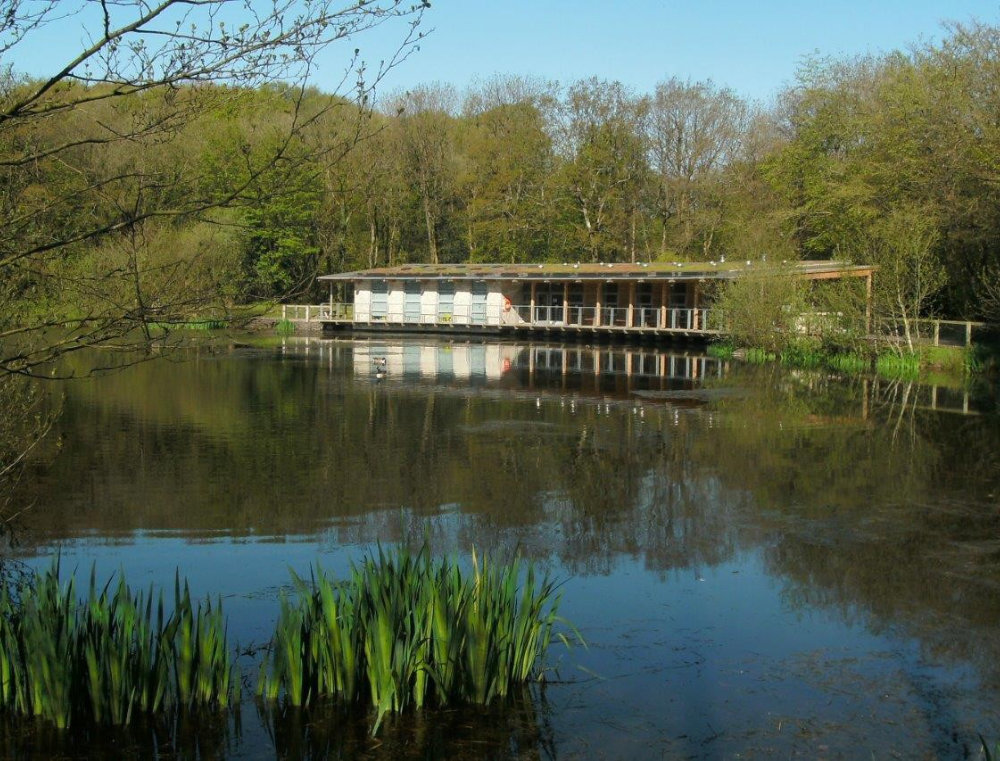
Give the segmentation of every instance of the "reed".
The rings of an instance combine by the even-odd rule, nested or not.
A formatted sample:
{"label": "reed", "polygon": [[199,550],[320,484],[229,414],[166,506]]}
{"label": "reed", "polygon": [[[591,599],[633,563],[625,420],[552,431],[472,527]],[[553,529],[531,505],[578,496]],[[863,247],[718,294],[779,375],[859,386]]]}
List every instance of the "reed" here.
{"label": "reed", "polygon": [[777,355],[764,349],[753,347],[745,350],[745,361],[751,364],[761,365],[776,361]]}
{"label": "reed", "polygon": [[710,356],[719,359],[733,359],[736,350],[734,345],[731,342],[721,341],[710,343],[706,348],[706,353]]}
{"label": "reed", "polygon": [[838,353],[830,356],[826,359],[826,363],[831,369],[848,373],[864,373],[870,371],[871,363],[866,358],[855,353]]}
{"label": "reed", "polygon": [[162,592],[155,600],[152,588],[146,593],[130,591],[122,575],[99,588],[92,570],[87,596],[79,597],[75,577],[60,584],[58,560],[46,573],[37,574],[16,597],[7,588],[0,592],[0,710],[13,716],[42,718],[62,730],[78,723],[119,726],[131,724],[139,715],[224,708],[229,705],[239,685],[226,643],[225,627],[220,605],[192,604],[187,584],[176,580],[174,610],[165,616]]}
{"label": "reed", "polygon": [[919,377],[921,368],[920,357],[916,354],[900,354],[880,354],[876,360],[876,371],[879,375],[891,379],[914,380]]}
{"label": "reed", "polygon": [[284,598],[272,645],[261,667],[257,693],[266,700],[285,699],[293,708],[305,707],[326,698],[372,706],[376,716],[372,731],[376,733],[385,715],[427,705],[444,706],[460,703],[487,705],[508,696],[514,687],[545,675],[540,663],[555,636],[569,646],[567,634],[555,632],[559,602],[555,584],[547,577],[539,579],[532,564],[525,565],[518,559],[502,565],[473,553],[470,573],[463,573],[456,560],[432,560],[426,546],[416,553],[400,548],[387,553],[382,547],[353,568],[346,582],[332,582],[317,565],[306,581],[293,574],[295,601]]}
{"label": "reed", "polygon": [[274,329],[278,335],[290,335],[296,333],[296,326],[294,322],[286,319],[281,319],[275,324]]}
{"label": "reed", "polygon": [[807,369],[820,367],[824,362],[825,356],[821,347],[817,344],[809,342],[792,342],[781,351],[779,357],[780,363],[787,366]]}

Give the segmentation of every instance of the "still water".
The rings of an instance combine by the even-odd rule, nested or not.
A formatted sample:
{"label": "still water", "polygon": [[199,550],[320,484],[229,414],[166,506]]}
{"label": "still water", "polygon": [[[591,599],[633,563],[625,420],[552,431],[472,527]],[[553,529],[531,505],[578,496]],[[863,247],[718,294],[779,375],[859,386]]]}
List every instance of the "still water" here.
{"label": "still water", "polygon": [[[377,740],[342,716],[275,717],[260,714],[252,699],[253,657],[240,659],[251,682],[239,717],[155,740],[113,738],[85,749],[52,739],[4,737],[7,754],[171,758],[976,758],[979,734],[1000,739],[1000,428],[993,388],[976,394],[888,381],[732,365],[703,356],[643,349],[452,341],[291,339],[239,344],[62,384],[52,394],[62,413],[25,486],[29,509],[16,553],[30,565],[45,566],[58,551],[64,567],[107,575],[121,569],[133,585],[170,585],[178,568],[198,595],[222,595],[233,645],[248,650],[268,640],[291,569],[305,575],[314,561],[339,574],[376,543],[428,542],[440,553],[522,553],[563,581],[561,613],[579,629],[588,647],[551,650],[552,681],[529,700],[505,710],[440,712],[390,723]],[[385,357],[385,378],[374,371]]]}

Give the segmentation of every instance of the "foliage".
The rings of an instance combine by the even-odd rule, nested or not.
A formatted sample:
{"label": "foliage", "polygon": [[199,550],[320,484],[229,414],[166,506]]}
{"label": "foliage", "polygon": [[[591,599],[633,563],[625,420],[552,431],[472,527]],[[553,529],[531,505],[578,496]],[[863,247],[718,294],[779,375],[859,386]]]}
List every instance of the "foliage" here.
{"label": "foliage", "polygon": [[759,261],[739,277],[726,282],[722,287],[716,299],[717,309],[722,313],[727,332],[735,343],[742,346],[758,348],[770,353],[779,353],[794,342],[798,336],[801,316],[805,310],[805,295],[801,281],[797,280],[788,268]]}
{"label": "foliage", "polygon": [[[284,180],[307,163],[312,177],[320,167],[340,159],[357,137],[357,131],[327,129],[324,143],[310,142],[318,128],[340,111],[345,99],[335,94],[320,96],[306,87],[314,56],[330,45],[397,18],[405,20],[400,49],[373,73],[375,82],[411,50],[424,4],[407,5],[401,0],[376,0],[339,4],[337,0],[249,2],[241,25],[225,25],[229,1],[125,0],[108,3],[6,0],[2,5],[3,20],[0,44],[0,287],[0,372],[31,373],[61,355],[84,346],[150,342],[149,322],[181,322],[193,314],[224,313],[242,284],[228,244],[202,247],[210,226],[232,225],[243,209],[251,208],[251,271],[272,290],[295,284],[301,275],[285,266],[297,256],[314,254],[315,241],[298,241],[291,232],[302,220],[289,214],[289,204],[300,207],[303,189]],[[52,60],[51,76],[31,80],[15,71],[18,53],[61,24],[81,25],[82,48]],[[346,69],[355,71],[355,109],[345,112],[348,122],[367,110],[373,78],[350,52]],[[224,161],[212,163],[215,134],[234,137]],[[265,126],[254,119],[254,103],[268,102]]]}
{"label": "foliage", "polygon": [[[197,315],[227,320],[236,305],[257,299],[316,298],[314,274],[418,261],[624,261],[681,259],[763,261],[839,259],[876,265],[873,314],[856,288],[823,287],[820,294],[778,277],[763,290],[754,277],[723,292],[740,343],[780,352],[801,328],[818,329],[826,352],[866,353],[872,328],[900,335],[905,351],[916,351],[912,321],[930,314],[1000,320],[1000,108],[1000,27],[981,23],[946,26],[941,42],[857,59],[815,58],[802,62],[797,79],[769,110],[751,105],[723,86],[667,79],[645,94],[596,78],[562,84],[501,75],[462,94],[447,85],[423,85],[374,103],[368,81],[350,98],[305,86],[310,52],[395,17],[419,21],[422,4],[314,2],[299,16],[292,0],[275,2],[246,29],[223,31],[203,23],[220,1],[190,6],[191,42],[163,33],[187,3],[114,3],[109,27],[82,14],[96,46],[52,82],[31,81],[9,68],[0,83],[0,166],[5,192],[0,200],[0,361],[5,371],[30,372],[61,352],[96,343],[151,338],[150,323],[176,324]],[[54,17],[56,4],[42,3],[37,26],[19,3],[10,3],[11,46],[1,51],[6,62]],[[793,324],[805,303],[821,314],[815,325]],[[163,36],[164,47],[145,48],[143,34]],[[402,41],[401,58],[419,35],[412,30]],[[749,313],[755,294],[765,296],[758,314]],[[105,56],[107,70],[84,72]],[[135,29],[124,22],[146,9]],[[53,343],[51,336],[69,331],[73,338]]]}
{"label": "foliage", "polygon": [[735,351],[735,347],[731,342],[725,341],[717,341],[709,344],[706,348],[706,353],[710,356],[720,359],[731,359],[734,355]]}
{"label": "foliage", "polygon": [[826,364],[832,369],[847,373],[855,374],[868,372],[871,368],[871,362],[864,357],[854,354],[843,354],[837,353],[826,358]]}
{"label": "foliage", "polygon": [[173,610],[166,615],[162,593],[154,604],[153,591],[132,593],[121,574],[116,587],[111,581],[99,589],[92,570],[87,597],[79,599],[74,578],[61,585],[58,560],[46,573],[37,573],[17,598],[6,587],[0,594],[0,710],[16,716],[41,718],[61,729],[88,722],[122,727],[144,715],[224,709],[231,703],[238,689],[220,602],[192,604],[188,585],[176,578]]}
{"label": "foliage", "polygon": [[879,355],[876,360],[875,367],[877,374],[889,378],[914,380],[919,377],[921,365],[919,355],[912,353],[897,354],[893,353]]}
{"label": "foliage", "polygon": [[502,566],[473,553],[471,575],[464,575],[456,561],[433,561],[426,546],[414,555],[403,548],[367,557],[346,582],[332,582],[317,565],[308,582],[294,575],[296,602],[284,598],[270,653],[262,665],[257,692],[270,702],[282,697],[293,707],[307,706],[325,698],[336,698],[349,705],[363,700],[377,712],[373,732],[377,730],[385,715],[433,703],[444,707],[462,701],[483,705],[505,698],[515,686],[543,676],[538,664],[554,636],[559,600],[554,583],[546,578],[538,580],[532,563],[523,570],[520,560]]}

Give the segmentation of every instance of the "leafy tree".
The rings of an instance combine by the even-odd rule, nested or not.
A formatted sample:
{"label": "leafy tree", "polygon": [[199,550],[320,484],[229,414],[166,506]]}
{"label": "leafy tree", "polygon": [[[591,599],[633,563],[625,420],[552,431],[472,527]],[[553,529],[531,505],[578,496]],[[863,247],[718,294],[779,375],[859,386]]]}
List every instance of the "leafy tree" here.
{"label": "leafy tree", "polygon": [[[120,304],[103,299],[104,288],[89,288],[87,278],[66,288],[67,265],[119,238],[123,249],[142,239],[148,220],[218,221],[217,209],[244,205],[263,176],[282,167],[288,146],[319,118],[292,105],[282,122],[286,139],[272,143],[273,151],[234,175],[236,183],[207,182],[197,163],[185,158],[193,124],[243,98],[247,89],[280,79],[286,82],[296,104],[303,102],[316,53],[332,43],[347,40],[395,17],[418,22],[424,5],[409,6],[401,0],[367,0],[343,5],[327,0],[302,4],[293,0],[210,0],[194,3],[183,0],[84,2],[6,0],[0,3],[0,64],[7,73],[0,85],[0,171],[3,177],[0,215],[0,367],[5,372],[28,373],[61,353],[127,336],[152,320],[180,319],[219,300],[208,287],[182,303],[167,304],[155,293]],[[39,31],[70,16],[80,22],[89,42],[45,79],[29,80],[10,73],[20,48],[34,43]],[[373,79],[377,82],[385,67],[368,76],[356,55],[347,70],[357,70],[356,95],[364,105]],[[384,66],[395,66],[419,36],[412,25],[398,52]],[[119,277],[113,266],[101,266],[87,277],[100,281]],[[325,109],[341,107],[342,99],[329,97]],[[157,281],[132,275],[133,285]],[[66,304],[71,293],[82,298]]]}
{"label": "leafy tree", "polygon": [[564,164],[558,181],[573,235],[573,247],[586,252],[588,260],[637,260],[639,239],[638,230],[642,208],[642,192],[649,174],[641,128],[648,106],[646,100],[634,98],[621,83],[590,79],[571,85],[564,99],[556,128],[558,153]]}
{"label": "leafy tree", "polygon": [[778,353],[799,339],[807,293],[803,281],[795,277],[791,269],[780,264],[760,262],[752,265],[737,278],[728,281],[719,288],[715,303],[727,332],[738,345]]}
{"label": "leafy tree", "polygon": [[457,154],[454,147],[455,133],[453,114],[456,109],[457,95],[451,86],[438,85],[419,87],[402,95],[395,104],[402,146],[409,171],[414,180],[414,191],[420,207],[427,245],[427,256],[430,262],[437,264],[441,261],[441,229],[449,222],[448,215],[453,205],[457,174]]}
{"label": "leafy tree", "polygon": [[713,238],[720,222],[721,210],[718,206],[724,169],[740,155],[742,142],[748,130],[750,112],[746,103],[730,90],[716,88],[712,82],[685,83],[673,78],[657,85],[650,102],[647,129],[651,167],[655,177],[656,193],[656,211],[661,227],[659,251],[662,257],[669,251],[695,253],[704,258],[710,258]]}
{"label": "leafy tree", "polygon": [[909,350],[914,351],[917,336],[913,322],[924,313],[927,303],[945,284],[945,271],[937,250],[939,232],[933,211],[925,207],[909,206],[893,210],[885,217],[872,226],[864,253],[868,261],[878,268],[875,295],[876,314],[890,331],[898,325]]}
{"label": "leafy tree", "polygon": [[463,153],[461,188],[464,202],[466,236],[470,259],[477,261],[531,261],[545,258],[550,227],[550,207],[547,196],[547,180],[553,168],[552,140],[546,129],[544,109],[552,106],[551,86],[522,81],[497,79],[467,97],[464,110]]}

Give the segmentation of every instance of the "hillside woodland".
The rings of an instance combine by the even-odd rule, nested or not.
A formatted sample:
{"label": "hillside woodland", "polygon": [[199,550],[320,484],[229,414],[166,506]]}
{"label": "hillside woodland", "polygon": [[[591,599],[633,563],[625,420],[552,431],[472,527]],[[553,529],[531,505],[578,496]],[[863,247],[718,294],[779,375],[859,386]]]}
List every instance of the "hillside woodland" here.
{"label": "hillside woodland", "polygon": [[[876,299],[882,313],[1000,321],[1000,27],[978,24],[948,26],[940,42],[876,57],[806,60],[794,80],[771,104],[750,103],[722,85],[665,77],[652,93],[636,93],[620,83],[597,78],[565,83],[500,76],[461,92],[440,82],[393,94],[374,90],[381,74],[356,66],[329,92],[310,85],[310,46],[345,39],[392,14],[413,18],[395,65],[411,53],[421,9],[386,3],[327,8],[324,24],[301,18],[289,33],[280,12],[232,32],[217,22],[198,35],[142,35],[158,25],[171,26],[180,4],[165,2],[140,23],[127,16],[96,27],[94,47],[44,83],[18,74],[15,54],[45,22],[8,0],[0,88],[0,359],[7,372],[29,373],[62,351],[137,335],[196,318],[226,319],[251,302],[320,299],[315,274],[411,262],[471,262],[838,259],[879,265]],[[344,28],[330,35],[332,17]]]}

